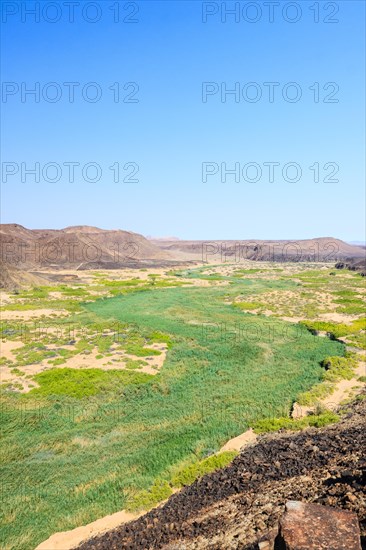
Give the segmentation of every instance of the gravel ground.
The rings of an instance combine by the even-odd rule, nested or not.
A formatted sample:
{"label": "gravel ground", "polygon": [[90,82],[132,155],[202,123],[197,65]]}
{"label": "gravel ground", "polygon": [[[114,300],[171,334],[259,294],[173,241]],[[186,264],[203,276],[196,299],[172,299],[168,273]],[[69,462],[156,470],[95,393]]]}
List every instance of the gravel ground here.
{"label": "gravel ground", "polygon": [[366,399],[353,404],[348,410],[340,423],[319,430],[311,429],[295,434],[281,433],[261,437],[256,445],[247,448],[227,467],[204,477],[171,497],[165,505],[153,510],[139,519],[82,544],[77,550],[163,549],[168,550],[230,550],[234,549],[253,550],[257,548],[257,541],[275,526],[287,500],[300,500],[339,507],[356,512],[360,522],[363,546],[366,550],[366,493],[365,489],[366,473]]}

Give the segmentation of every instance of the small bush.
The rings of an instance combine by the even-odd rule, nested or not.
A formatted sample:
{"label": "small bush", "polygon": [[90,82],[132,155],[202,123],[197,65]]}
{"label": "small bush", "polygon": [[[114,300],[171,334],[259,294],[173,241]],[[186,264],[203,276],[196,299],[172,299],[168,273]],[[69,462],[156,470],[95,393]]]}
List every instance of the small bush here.
{"label": "small bush", "polygon": [[159,503],[167,499],[172,493],[172,489],[167,481],[158,480],[154,484],[149,490],[142,490],[136,493],[130,500],[127,504],[126,508],[130,511],[135,511],[148,510],[155,506]]}
{"label": "small bush", "polygon": [[184,467],[173,476],[172,481],[173,486],[180,487],[190,485],[197,479],[209,473],[226,466],[239,454],[235,451],[226,451],[209,457],[203,460]]}
{"label": "small bush", "polygon": [[351,357],[347,357],[331,356],[333,357],[328,357],[323,361],[323,365],[326,369],[326,370],[323,376],[324,380],[331,381],[331,382],[338,381],[344,379],[349,380],[354,377],[354,369],[356,368],[357,364],[356,360]]}
{"label": "small bush", "polygon": [[336,414],[327,410],[326,412],[316,415],[310,415],[300,419],[294,419],[287,417],[260,420],[252,426],[254,431],[258,434],[276,431],[283,429],[294,431],[298,431],[310,427],[314,427],[318,428],[337,422],[340,417]]}
{"label": "small bush", "polygon": [[323,382],[318,384],[317,384],[312,388],[308,391],[302,393],[298,396],[297,400],[300,405],[307,406],[311,406],[319,400],[321,400],[330,395],[334,392],[335,387],[333,383],[327,382]]}
{"label": "small bush", "polygon": [[300,321],[300,324],[306,327],[310,332],[324,331],[332,335],[337,338],[354,334],[362,330],[366,330],[366,317],[354,320],[351,324],[337,323],[333,323],[322,321]]}
{"label": "small bush", "polygon": [[250,311],[251,310],[259,309],[264,306],[262,305],[264,304],[257,302],[238,302],[234,304],[234,306],[240,309],[246,310]]}

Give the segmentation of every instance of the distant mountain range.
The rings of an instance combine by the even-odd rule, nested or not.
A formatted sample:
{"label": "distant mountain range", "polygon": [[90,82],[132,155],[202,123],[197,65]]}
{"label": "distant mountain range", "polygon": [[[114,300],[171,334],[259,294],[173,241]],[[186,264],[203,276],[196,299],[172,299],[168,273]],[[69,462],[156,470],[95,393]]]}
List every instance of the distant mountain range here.
{"label": "distant mountain range", "polygon": [[28,229],[18,224],[0,224],[0,253],[1,273],[0,286],[7,287],[14,281],[22,283],[37,284],[37,277],[43,277],[41,271],[65,269],[83,270],[92,269],[114,269],[128,267],[132,268],[172,266],[189,262],[209,263],[240,262],[244,260],[280,261],[317,261],[342,262],[350,264],[349,259],[363,260],[366,251],[359,246],[352,245],[331,237],[296,241],[292,240],[231,240],[190,241],[180,240],[174,237],[148,238],[136,233],[122,230],[106,230],[95,227],[81,225],[59,229]]}
{"label": "distant mountain range", "polygon": [[356,246],[360,246],[364,248],[366,247],[366,241],[352,241],[347,244],[350,244]]}
{"label": "distant mountain range", "polygon": [[176,237],[172,236],[166,237],[155,237],[148,235],[146,238],[151,241],[179,241],[180,239]]}
{"label": "distant mountain range", "polygon": [[170,241],[166,240],[152,240],[151,242],[161,249],[169,253],[175,258],[206,261],[219,263],[231,260],[239,262],[243,260],[272,261],[330,261],[334,262],[350,258],[363,258],[365,254],[362,248],[347,243],[341,240],[330,237],[323,237],[314,239],[298,240],[211,240],[207,241],[181,240]]}

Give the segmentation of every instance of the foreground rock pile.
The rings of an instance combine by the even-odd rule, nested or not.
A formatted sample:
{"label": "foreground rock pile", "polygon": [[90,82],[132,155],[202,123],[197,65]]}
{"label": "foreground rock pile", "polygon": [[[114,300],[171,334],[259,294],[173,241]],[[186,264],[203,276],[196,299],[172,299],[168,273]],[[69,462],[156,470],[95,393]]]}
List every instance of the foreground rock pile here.
{"label": "foreground rock pile", "polygon": [[366,400],[356,402],[339,423],[319,430],[313,429],[294,434],[276,434],[262,437],[256,445],[245,449],[228,467],[208,475],[171,497],[165,505],[150,512],[137,520],[82,544],[78,550],[149,549],[182,550],[229,550],[233,549],[258,550],[260,541],[268,541],[269,534],[278,529],[279,520],[283,514],[287,501],[298,501],[342,508],[356,514],[359,520],[364,549],[366,541]]}

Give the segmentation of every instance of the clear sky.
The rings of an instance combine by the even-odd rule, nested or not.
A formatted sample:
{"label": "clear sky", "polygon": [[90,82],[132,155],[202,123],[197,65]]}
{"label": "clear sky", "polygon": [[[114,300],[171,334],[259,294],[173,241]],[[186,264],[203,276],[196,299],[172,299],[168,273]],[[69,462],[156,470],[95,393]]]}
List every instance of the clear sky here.
{"label": "clear sky", "polygon": [[[364,1],[316,2],[304,0],[293,3],[237,2],[239,13],[224,13],[234,7],[236,2],[164,1],[117,1],[85,2],[75,2],[73,18],[66,1],[40,2],[39,22],[29,12],[36,2],[2,2],[3,19],[2,162],[2,223],[16,222],[31,228],[56,228],[83,224],[130,230],[147,235],[205,239],[275,239],[329,236],[350,240],[365,239],[365,106],[364,99],[365,5]],[[39,162],[39,175],[25,172]],[[277,163],[270,182],[268,163]],[[39,97],[25,92],[39,85]],[[225,96],[225,87],[238,93]],[[74,103],[68,94],[74,85]],[[225,167],[238,173],[225,175]],[[72,179],[70,163],[76,162]],[[272,85],[273,101],[268,100]]]}

